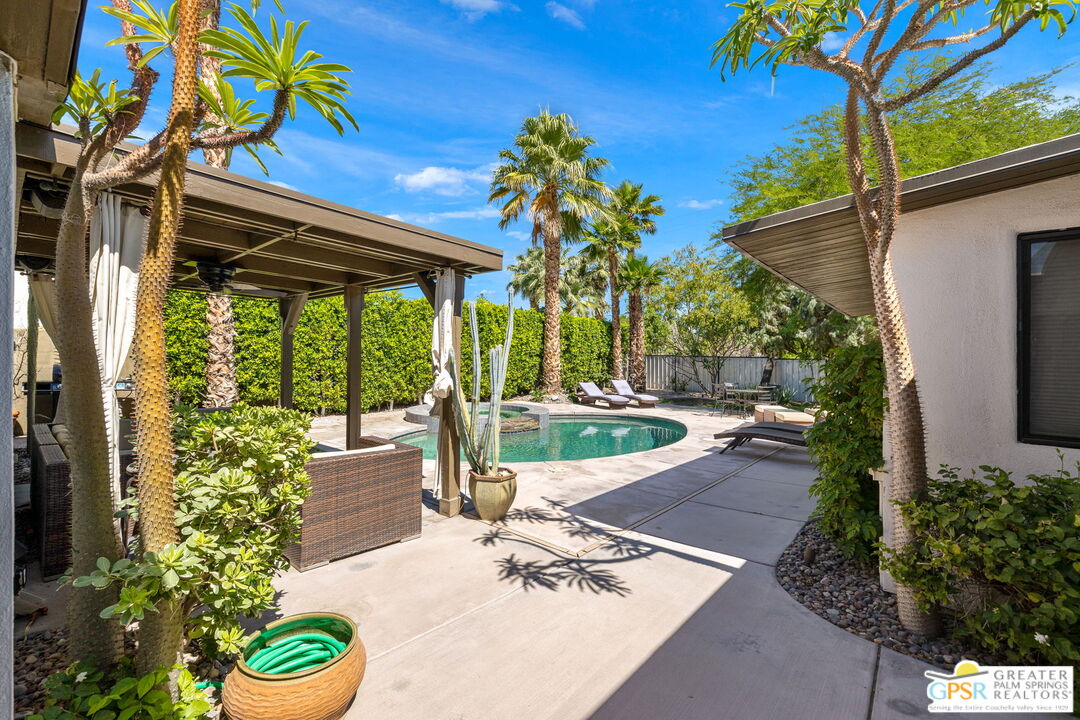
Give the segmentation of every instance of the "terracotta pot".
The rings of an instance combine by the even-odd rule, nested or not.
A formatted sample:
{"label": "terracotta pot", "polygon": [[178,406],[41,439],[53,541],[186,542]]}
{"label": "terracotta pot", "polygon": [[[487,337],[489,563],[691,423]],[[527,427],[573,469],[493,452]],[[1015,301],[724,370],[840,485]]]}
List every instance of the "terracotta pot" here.
{"label": "terracotta pot", "polygon": [[492,476],[481,475],[469,470],[469,491],[478,515],[484,520],[489,521],[501,520],[506,514],[515,499],[517,488],[517,473],[501,467],[507,474]]}
{"label": "terracotta pot", "polygon": [[[345,714],[363,678],[366,667],[366,652],[352,619],[333,613],[308,613],[286,617],[272,623],[250,636],[232,671],[226,677],[222,691],[222,702],[229,720],[337,720]],[[245,661],[261,649],[290,636],[306,632],[322,632],[346,643],[345,650],[330,660],[316,667],[294,673],[268,674],[253,670]]]}

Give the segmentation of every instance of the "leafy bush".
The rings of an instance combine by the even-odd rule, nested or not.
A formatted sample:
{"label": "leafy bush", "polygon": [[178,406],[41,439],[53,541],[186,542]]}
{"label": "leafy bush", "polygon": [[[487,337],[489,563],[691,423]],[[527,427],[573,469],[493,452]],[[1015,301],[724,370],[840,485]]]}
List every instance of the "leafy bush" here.
{"label": "leafy bush", "polygon": [[135,676],[131,660],[125,659],[108,675],[86,661],[75,663],[66,671],[53,674],[45,682],[47,697],[43,713],[30,716],[29,720],[195,720],[206,717],[212,708],[204,693],[196,688],[193,678],[187,670],[179,666],[173,668],[178,674],[178,698],[175,703],[169,694],[159,688],[168,680],[170,669],[164,666],[142,677]]}
{"label": "leafy bush", "polygon": [[[418,401],[431,384],[430,352],[433,312],[426,300],[409,300],[396,293],[374,293],[367,296],[362,321],[363,334],[361,403],[363,411]],[[346,408],[346,313],[340,297],[308,301],[296,328],[294,356],[294,404],[297,409],[315,413],[343,413]],[[237,377],[241,401],[251,404],[273,404],[279,395],[280,329],[276,303],[259,299],[235,298]],[[176,291],[169,294],[166,310],[167,352],[171,390],[180,401],[197,405],[205,394],[206,332],[206,299],[200,294]],[[610,324],[596,319],[562,316],[563,387],[571,390],[580,380],[605,381],[610,363]],[[506,397],[532,393],[539,383],[543,335],[543,314],[538,311],[515,309],[515,331],[507,376]],[[477,307],[482,345],[504,335],[507,318],[507,307],[480,300]],[[463,321],[463,361],[471,362],[468,320]],[[484,396],[490,391],[485,377]]]}
{"label": "leafy bush", "polygon": [[955,634],[1017,664],[1080,664],[1080,464],[1075,475],[1063,469],[1056,474],[1027,476],[1031,484],[1018,487],[1006,470],[981,465],[982,481],[975,474],[959,480],[957,468],[942,468],[939,479],[929,481],[925,497],[897,505],[920,541],[897,551],[884,548],[884,564],[896,579],[916,589],[916,598],[924,607],[946,604],[962,590],[977,591],[978,600],[976,610],[960,613]]}
{"label": "leafy bush", "polygon": [[827,415],[807,431],[807,448],[817,464],[819,474],[809,492],[817,499],[815,514],[823,531],[834,538],[839,548],[848,556],[869,557],[881,533],[881,520],[878,508],[878,488],[869,470],[882,466],[882,425],[887,403],[883,394],[884,376],[880,344],[876,342],[860,346],[839,348],[831,352],[820,376],[810,387],[817,404]]}
{"label": "leafy bush", "polygon": [[145,553],[136,561],[124,557],[112,565],[102,557],[94,574],[74,580],[76,584],[103,587],[113,582],[120,583],[120,601],[106,611],[126,623],[139,619],[165,596],[180,600],[188,616],[188,635],[204,639],[200,646],[208,654],[237,652],[244,635],[238,617],[255,618],[274,606],[273,576],[289,566],[283,550],[297,539],[300,526],[300,508],[310,489],[304,467],[313,444],[306,436],[311,420],[300,412],[269,407],[237,406],[229,411],[204,414],[183,408],[175,419],[177,520],[182,542],[159,553]]}

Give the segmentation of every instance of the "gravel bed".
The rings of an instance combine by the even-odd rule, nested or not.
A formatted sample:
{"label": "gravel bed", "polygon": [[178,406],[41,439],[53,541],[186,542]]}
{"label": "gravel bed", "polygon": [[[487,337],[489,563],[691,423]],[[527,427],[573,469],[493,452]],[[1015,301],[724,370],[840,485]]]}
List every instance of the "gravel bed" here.
{"label": "gravel bed", "polygon": [[[42,710],[45,700],[44,681],[49,675],[66,669],[70,663],[67,658],[67,641],[62,629],[38,632],[16,640],[14,644],[14,720],[20,720]],[[186,653],[183,658],[197,679],[204,678],[221,680],[230,667],[218,662],[203,661],[197,665],[195,656]],[[133,654],[135,649],[133,634],[129,631],[125,639],[128,654]],[[216,704],[216,695],[211,695],[211,701],[215,706],[208,716],[214,718],[220,715],[220,706]]]}
{"label": "gravel bed", "polygon": [[982,664],[1002,664],[995,657],[948,639],[949,617],[944,618],[946,631],[942,638],[931,639],[903,630],[897,614],[895,596],[880,589],[877,565],[847,559],[817,527],[817,523],[811,522],[804,527],[779,558],[775,570],[777,580],[793,598],[822,618],[867,640],[949,670],[962,658],[972,659]]}

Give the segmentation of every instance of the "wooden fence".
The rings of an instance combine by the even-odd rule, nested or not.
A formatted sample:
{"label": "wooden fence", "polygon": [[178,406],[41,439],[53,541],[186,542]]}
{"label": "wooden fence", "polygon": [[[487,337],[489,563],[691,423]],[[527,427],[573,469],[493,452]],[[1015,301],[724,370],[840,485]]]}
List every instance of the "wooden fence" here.
{"label": "wooden fence", "polygon": [[[738,387],[753,387],[759,384],[766,361],[766,357],[734,357],[724,358],[648,355],[646,359],[646,386],[650,389],[684,392],[711,392],[718,383],[732,383]],[[816,379],[821,371],[822,361],[804,363],[795,359],[775,359],[771,384],[779,385],[794,393],[794,400],[809,403],[812,399],[807,390],[806,379]]]}

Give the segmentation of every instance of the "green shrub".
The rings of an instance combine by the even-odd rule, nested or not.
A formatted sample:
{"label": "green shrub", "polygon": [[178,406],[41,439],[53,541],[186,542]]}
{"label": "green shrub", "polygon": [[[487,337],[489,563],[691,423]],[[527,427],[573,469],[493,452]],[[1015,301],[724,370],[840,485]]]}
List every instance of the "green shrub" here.
{"label": "green shrub", "polygon": [[195,720],[206,717],[212,708],[205,694],[197,688],[190,673],[179,665],[174,668],[178,673],[178,697],[175,703],[168,693],[158,688],[167,682],[170,669],[164,666],[142,677],[135,676],[130,659],[124,659],[108,675],[87,661],[77,662],[65,671],[52,674],[45,682],[47,697],[43,712],[30,716],[29,720]]}
{"label": "green shrub", "polygon": [[[363,411],[417,402],[432,383],[430,357],[433,311],[425,299],[409,300],[396,293],[375,293],[367,295],[362,321],[363,332],[361,405]],[[294,352],[294,406],[299,410],[321,414],[346,412],[346,314],[341,297],[308,301],[296,328]],[[241,401],[250,404],[273,404],[278,399],[280,326],[276,303],[260,299],[234,298],[237,376]],[[205,394],[206,332],[206,302],[202,294],[174,290],[168,297],[166,319],[170,387],[179,402],[198,405]],[[562,352],[564,388],[571,389],[582,380],[605,381],[610,363],[610,324],[596,319],[562,316]],[[543,339],[543,313],[519,309],[515,311],[515,331],[507,375],[506,397],[530,394],[539,383]],[[497,337],[500,343],[507,321],[507,308],[481,299],[477,306],[482,346]],[[465,311],[462,332],[463,360],[471,362],[468,315]],[[484,395],[490,391],[485,377]]]}
{"label": "green shrub", "polygon": [[869,557],[881,533],[881,520],[878,508],[878,488],[869,470],[882,466],[882,424],[887,403],[883,394],[884,376],[880,344],[875,342],[860,346],[839,348],[831,352],[818,379],[810,387],[817,405],[828,414],[807,431],[807,448],[817,464],[819,474],[809,491],[817,500],[815,514],[823,531],[834,539],[841,550],[850,557]]}
{"label": "green shrub", "polygon": [[239,650],[244,633],[238,621],[240,617],[256,618],[274,606],[273,578],[289,566],[283,550],[298,538],[301,506],[310,491],[305,467],[313,443],[306,436],[311,420],[301,412],[271,407],[238,406],[228,411],[204,414],[181,408],[175,419],[177,520],[182,542],[159,553],[144,553],[135,561],[124,558],[111,565],[102,557],[94,574],[74,580],[75,584],[103,587],[115,582],[120,584],[120,601],[105,611],[126,624],[139,619],[166,596],[180,601],[188,614],[188,637],[204,639],[199,645],[207,655],[232,653]]}
{"label": "green shrub", "polygon": [[1027,476],[1031,484],[1018,487],[1006,470],[981,465],[982,480],[975,475],[960,479],[956,468],[942,468],[939,479],[931,480],[924,497],[897,505],[920,542],[896,551],[884,548],[884,565],[896,579],[916,589],[916,598],[923,607],[945,605],[959,590],[975,588],[982,600],[977,610],[959,613],[955,635],[1017,664],[1080,665],[1080,464],[1075,475],[1063,469],[1056,474]]}

